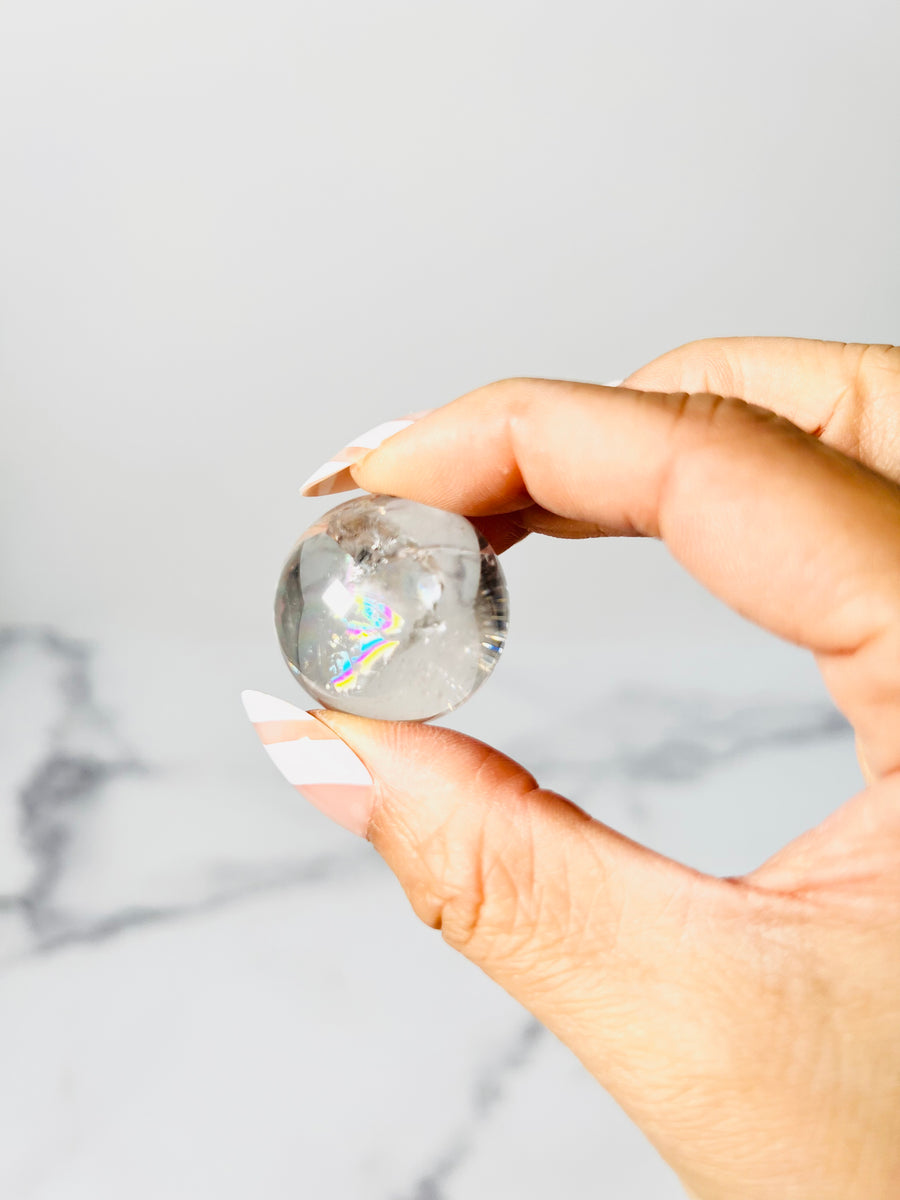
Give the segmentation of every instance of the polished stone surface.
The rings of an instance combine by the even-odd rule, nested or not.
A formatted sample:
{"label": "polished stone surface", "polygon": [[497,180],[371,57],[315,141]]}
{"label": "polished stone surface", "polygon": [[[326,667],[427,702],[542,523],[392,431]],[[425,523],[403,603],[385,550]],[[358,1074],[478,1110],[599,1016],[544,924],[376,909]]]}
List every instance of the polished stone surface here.
{"label": "polished stone surface", "polygon": [[285,563],[277,589],[275,607],[276,626],[282,651],[294,677],[321,705],[358,715],[388,720],[427,720],[459,708],[492,673],[506,640],[508,604],[506,581],[497,557],[475,527],[462,516],[404,499],[366,494],[329,510],[303,535]]}

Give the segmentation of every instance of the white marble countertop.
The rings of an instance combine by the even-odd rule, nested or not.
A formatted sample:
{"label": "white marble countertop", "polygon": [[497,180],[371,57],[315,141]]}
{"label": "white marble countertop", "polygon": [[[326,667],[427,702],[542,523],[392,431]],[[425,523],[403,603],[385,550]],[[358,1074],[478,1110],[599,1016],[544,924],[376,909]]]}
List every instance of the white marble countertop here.
{"label": "white marble countertop", "polygon": [[[7,1200],[237,1200],[241,1198],[341,1200],[546,1200],[675,1200],[681,1189],[641,1136],[566,1050],[412,915],[398,886],[374,852],[303,804],[269,766],[241,712],[237,692],[248,684],[291,697],[295,687],[267,644],[233,646],[132,639],[92,646],[54,630],[10,627],[0,639],[0,1131],[0,1194]],[[614,826],[700,867],[730,873],[748,868],[860,786],[851,739],[804,656],[751,631],[719,646],[582,646],[579,657],[596,670],[572,674],[568,646],[514,647],[483,693],[454,715],[453,724],[494,742]],[[546,696],[554,696],[552,740],[536,744],[533,731],[546,720]]]}

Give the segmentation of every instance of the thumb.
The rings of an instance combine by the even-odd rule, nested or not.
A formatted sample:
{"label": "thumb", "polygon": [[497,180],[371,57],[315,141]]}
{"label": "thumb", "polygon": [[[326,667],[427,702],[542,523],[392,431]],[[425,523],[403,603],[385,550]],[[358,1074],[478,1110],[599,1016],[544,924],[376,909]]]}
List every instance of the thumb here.
{"label": "thumb", "polygon": [[709,1023],[702,1014],[707,996],[720,995],[722,953],[715,930],[735,927],[738,910],[734,886],[683,867],[612,831],[557,794],[542,789],[525,769],[494,749],[452,730],[426,725],[372,721],[329,710],[285,720],[287,705],[249,692],[248,712],[278,764],[299,762],[282,743],[310,728],[324,764],[323,738],[336,737],[352,750],[352,770],[338,769],[330,781],[310,765],[304,782],[296,768],[287,776],[334,820],[367,836],[399,880],[419,917],[514,996],[563,1040],[636,1117],[649,1098],[647,1085],[704,1072],[696,1056],[710,1053]]}

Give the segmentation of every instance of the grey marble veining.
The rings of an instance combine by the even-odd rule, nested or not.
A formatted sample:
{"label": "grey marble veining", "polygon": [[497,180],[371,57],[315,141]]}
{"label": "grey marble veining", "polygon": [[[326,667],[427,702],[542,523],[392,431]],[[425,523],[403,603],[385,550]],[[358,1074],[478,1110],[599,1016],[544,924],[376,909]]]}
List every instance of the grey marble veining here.
{"label": "grey marble veining", "polygon": [[483,1064],[473,1082],[470,1113],[467,1121],[454,1131],[446,1147],[427,1170],[415,1180],[409,1190],[390,1200],[446,1200],[450,1183],[471,1155],[482,1131],[482,1127],[494,1107],[503,1103],[509,1089],[515,1087],[515,1076],[530,1066],[539,1043],[549,1036],[545,1028],[533,1019],[525,1019],[508,1043],[499,1047],[499,1054]]}
{"label": "grey marble veining", "polygon": [[[135,775],[158,787],[166,784],[118,735],[113,718],[96,702],[91,676],[92,651],[89,646],[50,630],[6,629],[0,632],[0,678],[16,690],[8,704],[14,705],[23,690],[38,697],[44,716],[41,746],[4,745],[4,774],[8,773],[3,805],[12,816],[6,823],[11,848],[29,863],[18,889],[0,896],[0,911],[18,920],[12,960],[30,952],[46,953],[75,941],[92,941],[118,935],[133,927],[214,909],[266,889],[311,885],[325,879],[339,879],[355,856],[324,855],[284,862],[274,852],[271,863],[258,867],[235,863],[210,873],[196,900],[142,905],[129,903],[88,914],[66,899],[65,878],[69,855],[82,854],[80,844],[105,806],[115,806],[117,781]],[[0,973],[5,948],[0,945]]]}
{"label": "grey marble veining", "polygon": [[[5,711],[17,704],[23,691],[39,702],[28,716],[37,716],[42,736],[39,747],[4,739],[4,771],[7,788],[4,803],[9,815],[7,830],[15,830],[17,845],[28,864],[19,888],[1,897],[4,910],[21,915],[36,949],[53,945],[72,930],[65,909],[56,906],[54,896],[76,828],[88,808],[122,775],[147,769],[115,732],[114,725],[94,702],[90,677],[90,652],[85,646],[50,631],[5,630],[0,633],[0,680],[16,689],[5,704]],[[117,924],[127,922],[129,914],[116,914]]]}
{"label": "grey marble veining", "polygon": [[565,713],[564,747],[566,760],[598,782],[611,777],[677,782],[697,779],[705,773],[746,756],[775,747],[804,746],[850,733],[845,719],[827,702],[788,701],[774,694],[765,701],[755,697],[737,698],[702,690],[638,688],[625,685],[588,706]]}
{"label": "grey marble veining", "polygon": [[[185,658],[183,646],[157,647],[136,675],[130,644],[90,645],[51,629],[7,628],[0,637],[0,860],[4,865],[0,917],[0,1047],[8,1064],[0,1090],[0,1120],[15,1107],[21,1135],[0,1148],[0,1192],[11,1200],[111,1199],[121,1193],[129,1158],[150,1153],[147,1119],[167,1130],[146,1181],[129,1195],[155,1197],[165,1179],[169,1194],[203,1200],[243,1196],[260,1154],[275,1163],[262,1195],[288,1199],[298,1178],[310,1195],[375,1200],[488,1200],[498,1168],[518,1197],[548,1195],[542,1176],[560,1144],[557,1178],[569,1198],[595,1196],[594,1175],[610,1184],[614,1197],[668,1200],[680,1192],[625,1118],[545,1031],[416,922],[377,856],[300,803],[272,772],[234,707],[214,697],[231,685],[209,676],[220,654]],[[823,696],[804,687],[742,694],[742,687],[680,686],[626,654],[598,691],[560,705],[550,742],[538,743],[534,732],[547,723],[539,692],[529,693],[515,664],[491,682],[492,700],[470,718],[473,729],[490,713],[490,732],[540,776],[622,830],[667,850],[730,867],[730,854],[752,858],[829,808],[854,777],[848,728]],[[229,1024],[264,1020],[263,1057],[237,1052]],[[380,1112],[368,1113],[349,1146],[339,1132],[356,1096],[380,1095]],[[724,795],[744,813],[736,846],[714,845]],[[543,1107],[548,1140],[538,1159],[520,1133]],[[114,1149],[98,1086],[124,1102]],[[184,1010],[213,1013],[186,1045],[180,1028]],[[191,1151],[183,1149],[174,1120],[201,1124]],[[172,679],[202,703],[180,709],[170,687]],[[796,794],[798,773],[805,783],[789,820],[783,819],[784,794]],[[602,1155],[564,1147],[573,1129]],[[291,1107],[278,1098],[290,1079],[299,1080]],[[230,1065],[226,1088],[213,1065],[223,1054]],[[325,1115],[335,1131],[308,1130]],[[217,1145],[218,1161],[196,1175]],[[758,770],[774,778],[759,789]],[[69,1090],[51,1099],[63,1077]]]}

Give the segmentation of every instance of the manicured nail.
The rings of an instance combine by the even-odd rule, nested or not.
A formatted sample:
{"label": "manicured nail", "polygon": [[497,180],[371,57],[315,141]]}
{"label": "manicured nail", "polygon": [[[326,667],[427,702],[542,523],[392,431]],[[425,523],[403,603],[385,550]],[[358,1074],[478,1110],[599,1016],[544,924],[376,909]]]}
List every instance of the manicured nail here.
{"label": "manicured nail", "polygon": [[247,690],[240,694],[245,710],[269,756],[286,779],[313,804],[332,820],[360,836],[365,838],[371,814],[373,798],[371,776],[357,755],[326,726],[304,710],[262,692]]}
{"label": "manicured nail", "polygon": [[302,485],[300,491],[304,496],[322,496],[355,489],[357,485],[350,474],[349,467],[388,439],[411,425],[432,410],[424,410],[377,426],[356,438],[316,470]]}

